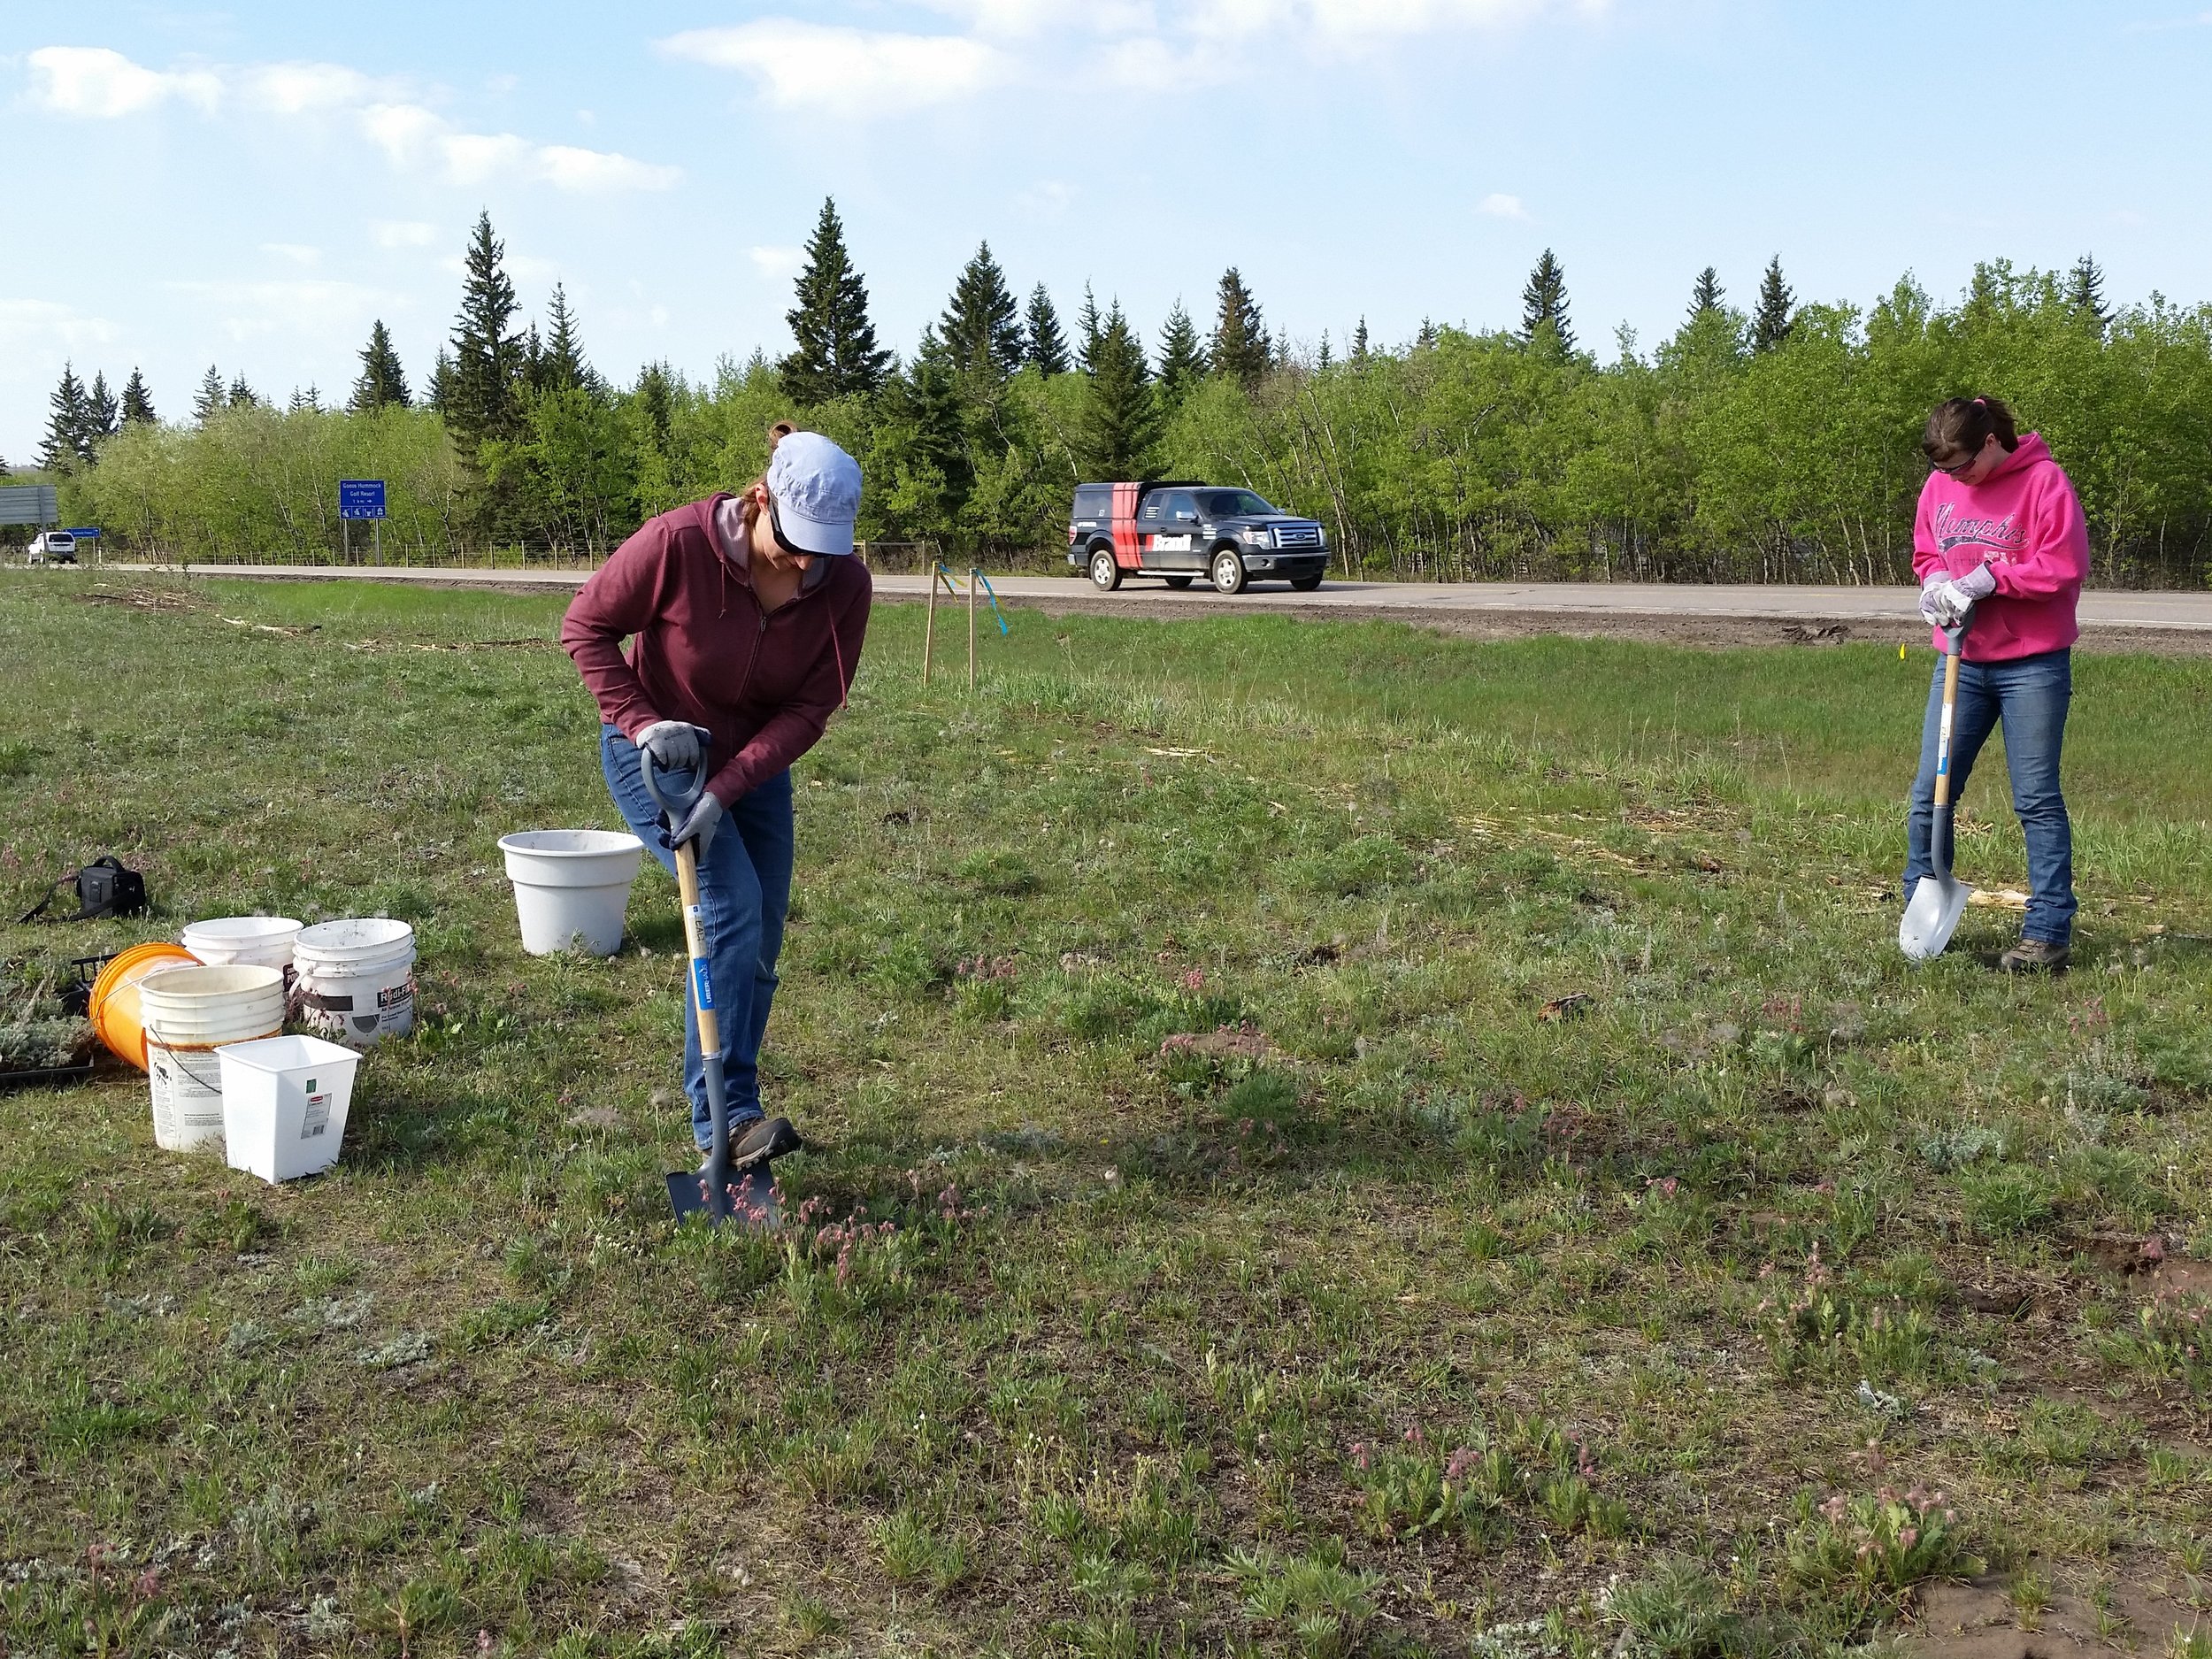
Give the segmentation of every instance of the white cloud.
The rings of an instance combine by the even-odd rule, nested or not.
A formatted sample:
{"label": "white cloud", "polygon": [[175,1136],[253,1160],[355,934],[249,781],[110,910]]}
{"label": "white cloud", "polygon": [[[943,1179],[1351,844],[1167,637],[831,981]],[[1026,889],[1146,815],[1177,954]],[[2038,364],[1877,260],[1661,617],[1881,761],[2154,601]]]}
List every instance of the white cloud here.
{"label": "white cloud", "polygon": [[211,110],[221,100],[222,86],[213,73],[199,70],[164,73],[149,70],[110,49],[55,46],[33,50],[27,59],[38,85],[33,95],[36,101],[55,112],[91,119],[117,119],[152,108],[173,97],[180,97]]}
{"label": "white cloud", "polygon": [[853,118],[956,103],[998,86],[1066,84],[1072,74],[1117,90],[1149,94],[1220,81],[1255,68],[1254,52],[1281,49],[1336,58],[1430,35],[1509,27],[1551,15],[1604,16],[1613,0],[918,0],[954,22],[958,34],[926,35],[827,26],[789,15],[679,33],[657,42],[665,55],[746,73],[771,104]]}
{"label": "white cloud", "polygon": [[370,225],[371,238],[378,247],[388,249],[429,246],[438,239],[440,227],[429,223],[418,221],[374,220]]}
{"label": "white cloud", "polygon": [[109,342],[117,338],[117,326],[105,319],[86,315],[65,304],[44,300],[0,298],[0,342],[13,348],[29,349],[58,343],[67,348]]}
{"label": "white cloud", "polygon": [[751,75],[771,104],[786,109],[813,108],[850,117],[962,100],[1011,78],[1014,63],[995,47],[964,36],[872,32],[777,18],[733,27],[688,31],[657,42],[667,55]]}
{"label": "white cloud", "polygon": [[558,188],[578,193],[600,193],[626,189],[661,190],[672,188],[680,178],[680,170],[672,165],[643,163],[620,154],[568,146],[549,145],[538,147],[534,155],[540,176]]}
{"label": "white cloud", "polygon": [[772,280],[787,280],[795,276],[805,263],[804,250],[797,247],[774,246],[755,246],[748,250],[749,257],[763,277]]}
{"label": "white cloud", "polygon": [[322,252],[319,248],[301,244],[265,242],[260,244],[260,251],[271,257],[303,268],[311,267],[319,263]]}
{"label": "white cloud", "polygon": [[29,53],[38,103],[58,112],[95,119],[114,119],[151,109],[173,98],[182,98],[211,112],[227,101],[255,113],[290,119],[321,112],[352,116],[360,132],[397,167],[433,171],[456,185],[477,185],[495,177],[518,177],[580,195],[671,188],[680,178],[680,170],[615,153],[560,144],[542,144],[515,134],[467,132],[435,111],[406,98],[396,83],[373,79],[341,64],[291,62],[168,72],[151,70],[105,48],[49,47]]}
{"label": "white cloud", "polygon": [[393,89],[343,65],[311,62],[291,62],[249,67],[237,73],[235,81],[242,96],[256,108],[282,115],[296,115],[312,111],[351,108],[395,93]]}
{"label": "white cloud", "polygon": [[1518,196],[1503,193],[1493,193],[1485,196],[1479,204],[1478,211],[1487,216],[1511,220],[1527,220],[1529,215],[1522,200]]}
{"label": "white cloud", "polygon": [[405,307],[403,297],[350,281],[311,279],[293,280],[172,281],[170,290],[202,300],[215,312],[214,324],[234,342],[288,331],[319,339],[349,338],[372,317]]}

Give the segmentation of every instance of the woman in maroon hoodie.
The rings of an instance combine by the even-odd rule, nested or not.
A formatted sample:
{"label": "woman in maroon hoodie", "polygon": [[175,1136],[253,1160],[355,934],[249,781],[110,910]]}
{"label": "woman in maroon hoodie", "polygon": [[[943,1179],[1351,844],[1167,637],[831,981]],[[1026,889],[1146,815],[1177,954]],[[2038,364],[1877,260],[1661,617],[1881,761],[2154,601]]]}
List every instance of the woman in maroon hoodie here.
{"label": "woman in maroon hoodie", "polygon": [[[817,741],[852,683],[867,626],[872,583],[851,551],[862,482],[856,462],[819,434],[791,431],[775,443],[766,476],[740,495],[718,495],[649,519],[588,581],[566,613],[560,637],[601,708],[603,772],[627,823],[673,873],[672,846],[695,841],[713,995],[720,1018],[733,1169],[745,1169],[802,1144],[787,1118],[766,1118],[758,1097],[757,1056],[772,1002],[792,874],[795,840],[789,765]],[[657,771],[706,772],[707,784],[695,806],[662,844],[658,812],[642,786],[639,750],[651,753]],[[712,1130],[695,1015],[687,989],[685,1077],[697,1146],[709,1147]]]}

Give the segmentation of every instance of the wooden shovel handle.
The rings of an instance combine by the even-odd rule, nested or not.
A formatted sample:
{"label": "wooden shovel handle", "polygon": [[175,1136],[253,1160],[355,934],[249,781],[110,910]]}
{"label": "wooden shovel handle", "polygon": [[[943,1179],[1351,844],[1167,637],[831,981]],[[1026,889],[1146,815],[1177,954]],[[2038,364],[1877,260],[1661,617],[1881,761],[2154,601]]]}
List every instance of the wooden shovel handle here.
{"label": "wooden shovel handle", "polygon": [[1961,653],[1955,649],[1947,653],[1939,738],[1938,767],[1932,803],[1939,811],[1947,808],[1950,803],[1952,780],[1951,754]]}
{"label": "wooden shovel handle", "polygon": [[718,1055],[721,1048],[717,1012],[713,1006],[708,954],[703,932],[695,841],[687,840],[674,849],[692,982],[692,996],[702,1053]]}

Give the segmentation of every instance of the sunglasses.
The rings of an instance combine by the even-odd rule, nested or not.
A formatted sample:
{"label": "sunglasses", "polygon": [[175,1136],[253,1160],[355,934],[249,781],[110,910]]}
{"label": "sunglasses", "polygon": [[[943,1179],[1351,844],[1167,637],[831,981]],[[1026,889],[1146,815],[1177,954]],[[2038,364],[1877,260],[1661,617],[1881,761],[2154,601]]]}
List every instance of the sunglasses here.
{"label": "sunglasses", "polygon": [[769,517],[772,538],[782,551],[790,556],[802,558],[818,558],[822,556],[795,545],[782,531],[774,500],[772,495],[768,503]]}

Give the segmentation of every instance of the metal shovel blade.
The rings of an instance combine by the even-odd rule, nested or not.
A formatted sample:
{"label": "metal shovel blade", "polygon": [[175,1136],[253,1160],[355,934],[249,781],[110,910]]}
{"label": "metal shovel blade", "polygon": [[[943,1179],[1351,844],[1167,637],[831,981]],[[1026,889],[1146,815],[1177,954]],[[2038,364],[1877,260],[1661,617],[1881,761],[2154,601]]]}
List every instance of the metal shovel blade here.
{"label": "metal shovel blade", "polygon": [[1929,875],[1919,879],[1901,921],[1898,941],[1904,955],[1914,961],[1928,961],[1947,949],[1973,892],[1972,887],[1949,875]]}
{"label": "metal shovel blade", "polygon": [[672,1207],[680,1225],[693,1214],[704,1217],[709,1225],[717,1225],[726,1220],[756,1230],[773,1230],[780,1226],[780,1212],[772,1174],[763,1167],[741,1171],[730,1184],[726,1204],[718,1207],[710,1202],[707,1177],[697,1171],[670,1171],[665,1178]]}

